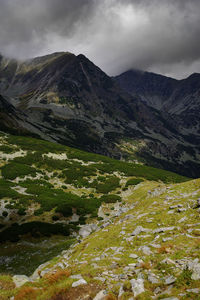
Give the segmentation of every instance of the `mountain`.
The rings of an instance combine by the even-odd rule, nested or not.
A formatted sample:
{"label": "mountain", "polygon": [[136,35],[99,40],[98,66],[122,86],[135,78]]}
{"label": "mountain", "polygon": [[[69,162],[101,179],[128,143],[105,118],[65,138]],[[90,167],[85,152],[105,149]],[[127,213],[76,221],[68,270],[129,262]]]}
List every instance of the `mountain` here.
{"label": "mountain", "polygon": [[[108,76],[83,55],[76,55],[66,52],[61,52],[25,61],[19,61],[0,56],[0,94],[15,110],[15,115],[19,116],[18,125],[13,127],[21,131],[25,129],[32,135],[37,135],[44,139],[64,144],[97,153],[103,154],[120,159],[124,159],[176,171],[188,176],[198,176],[200,159],[198,145],[199,137],[195,135],[195,139],[191,139],[185,130],[180,131],[181,123],[177,122],[169,112],[156,107],[151,107],[141,100],[141,95],[132,95],[120,87],[116,80]],[[159,78],[161,87],[165,87],[165,93],[162,99],[164,104],[168,94],[168,89],[174,85],[176,81],[170,79],[166,85],[162,79]],[[150,90],[155,91],[157,86],[153,84]]]}
{"label": "mountain", "polygon": [[[197,153],[196,157],[199,161],[200,137],[200,117],[199,119],[200,111],[200,74],[194,73],[187,78],[182,80],[177,80],[153,73],[134,70],[130,70],[114,78],[119,85],[126,91],[150,107],[157,109],[164,115],[166,119],[170,120],[170,123],[185,140],[186,141],[185,146],[191,148],[192,151]],[[189,147],[189,143],[193,144],[193,147]]]}
{"label": "mountain", "polygon": [[113,78],[118,82],[121,87],[129,93],[138,97],[144,102],[148,105],[160,110],[171,95],[178,81],[172,78],[167,77],[154,73],[137,70],[130,70],[123,73]]}
{"label": "mountain", "polygon": [[[148,72],[134,70],[130,70],[114,78],[124,90],[139,98],[149,106],[156,108],[163,112],[167,113],[171,116],[178,119],[179,125],[186,128],[184,129],[192,132],[190,133],[199,136],[200,130],[199,123],[200,91],[200,74],[194,73],[187,78],[182,80],[177,80],[164,76]],[[183,127],[182,131],[184,131]]]}
{"label": "mountain", "polygon": [[62,145],[28,137],[10,135],[0,132],[0,139],[0,261],[0,298],[4,300],[12,298],[23,300],[96,299],[108,300],[127,299],[162,299],[171,298],[198,299],[200,283],[199,243],[200,227],[199,219],[200,203],[200,179],[192,180],[174,173],[141,165],[119,161],[104,156],[82,151]]}

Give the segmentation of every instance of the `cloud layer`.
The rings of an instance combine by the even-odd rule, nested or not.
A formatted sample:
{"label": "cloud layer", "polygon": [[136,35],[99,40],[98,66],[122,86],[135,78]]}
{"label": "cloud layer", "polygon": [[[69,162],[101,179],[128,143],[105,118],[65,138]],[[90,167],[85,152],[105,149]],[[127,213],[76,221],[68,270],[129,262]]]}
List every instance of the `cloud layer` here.
{"label": "cloud layer", "polygon": [[0,51],[4,54],[22,59],[59,51],[69,51],[76,54],[83,53],[110,75],[116,75],[131,68],[135,68],[157,72],[175,77],[182,78],[193,72],[200,72],[200,45],[199,41],[200,31],[200,0],[194,0],[95,0],[0,0]]}

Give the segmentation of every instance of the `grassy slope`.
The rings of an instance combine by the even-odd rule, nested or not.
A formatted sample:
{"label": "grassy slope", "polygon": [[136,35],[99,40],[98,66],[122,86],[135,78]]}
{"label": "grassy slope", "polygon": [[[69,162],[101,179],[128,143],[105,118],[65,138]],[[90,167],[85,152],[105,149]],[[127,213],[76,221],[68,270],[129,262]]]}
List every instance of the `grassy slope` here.
{"label": "grassy slope", "polygon": [[[160,180],[164,182],[180,182],[188,180],[187,178],[173,173],[141,165],[122,162],[111,159],[103,156],[85,152],[64,146],[32,138],[20,137],[2,134],[0,138],[0,164],[1,168],[0,187],[0,198],[5,201],[5,210],[1,218],[3,224],[13,223],[17,221],[37,221],[52,222],[52,220],[64,220],[72,216],[74,207],[83,224],[85,215],[90,214],[91,217],[97,217],[97,211],[103,201],[114,202],[121,199],[122,193],[130,184],[133,185],[140,180]],[[10,216],[6,216],[9,211]]]}
{"label": "grassy slope", "polygon": [[[55,295],[61,294],[74,300],[80,292],[82,296],[86,292],[94,296],[98,290],[105,289],[115,298],[119,289],[119,283],[124,285],[125,294],[122,299],[127,299],[132,296],[129,279],[137,277],[139,272],[144,276],[145,293],[141,294],[137,299],[150,299],[156,287],[160,287],[160,294],[166,291],[167,287],[164,283],[164,276],[171,275],[177,278],[172,287],[170,295],[186,294],[183,299],[198,299],[196,295],[186,291],[188,288],[199,287],[199,280],[192,280],[190,272],[186,272],[170,264],[162,263],[163,259],[167,257],[173,260],[187,258],[191,260],[199,256],[199,223],[199,216],[197,210],[192,208],[196,200],[200,195],[200,180],[190,181],[186,178],[173,173],[148,167],[116,161],[102,156],[84,152],[63,146],[29,138],[1,135],[3,153],[13,154],[23,150],[25,156],[7,160],[1,159],[2,178],[0,180],[2,194],[1,198],[5,201],[5,194],[8,205],[14,205],[12,220],[2,217],[2,224],[17,221],[40,221],[52,223],[52,217],[57,216],[61,220],[65,220],[73,213],[67,209],[72,205],[83,218],[88,212],[88,206],[91,217],[96,219],[98,207],[102,204],[106,213],[110,214],[111,225],[94,233],[73,247],[68,259],[62,255],[49,262],[48,269],[57,270],[55,275],[47,275],[38,281],[26,284],[19,289],[15,288],[11,277],[3,274],[0,278],[1,289],[0,294],[0,299],[7,299],[14,294],[16,299],[55,299],[62,299]],[[122,200],[120,206],[125,206],[129,208],[128,212],[119,217],[115,217],[111,214],[114,204],[103,204],[100,199],[110,194],[119,196]],[[69,277],[68,271],[74,274],[81,274],[88,283],[86,290],[77,288],[71,289],[71,283],[76,280]],[[131,237],[130,233],[139,225],[151,230],[147,233],[142,232],[132,240],[126,240]],[[158,234],[153,233],[154,228],[176,226],[173,230]],[[158,284],[152,284],[147,279],[149,271],[158,276]],[[152,253],[145,256],[139,247],[145,245],[149,246]],[[179,213],[177,208],[170,210],[169,205],[181,204],[186,210]],[[50,152],[68,159],[61,160],[46,156]],[[61,270],[57,263],[64,262],[69,264],[67,270]],[[17,185],[24,189],[28,195],[21,194],[14,190]],[[138,263],[131,272],[125,268],[131,263]],[[25,215],[21,216],[15,212],[20,209],[24,209]],[[119,253],[109,247],[124,247]],[[15,170],[17,178],[22,177],[17,183],[11,170]],[[132,253],[138,254],[138,259],[133,259],[128,256]],[[94,280],[95,276],[104,278],[105,282]],[[64,199],[62,205],[59,210],[60,199]],[[134,184],[138,184],[139,180],[144,180],[134,188]],[[121,278],[119,274],[125,274],[125,279]],[[106,221],[99,221],[99,227]],[[69,192],[76,197],[68,197]],[[156,244],[158,248],[149,245]],[[94,260],[97,256],[101,260]],[[32,209],[29,215],[30,205]],[[126,218],[126,214],[132,216]],[[170,238],[167,242],[164,238]],[[29,175],[29,179],[24,177]],[[178,222],[184,217],[183,221]],[[165,296],[157,296],[161,298]]]}
{"label": "grassy slope", "polygon": [[[190,261],[200,257],[200,245],[199,241],[200,231],[199,212],[194,208],[196,201],[200,196],[200,179],[183,183],[166,185],[162,183],[152,182],[148,181],[140,184],[126,197],[125,201],[130,204],[134,205],[134,207],[118,218],[113,218],[111,225],[92,234],[74,247],[68,256],[62,255],[50,262],[47,267],[50,273],[56,270],[55,275],[46,275],[41,279],[33,283],[28,283],[19,289],[10,288],[6,288],[1,291],[1,295],[17,295],[15,299],[62,299],[61,295],[67,299],[78,299],[74,296],[74,291],[79,292],[79,288],[71,288],[72,282],[77,280],[65,275],[63,272],[70,272],[74,275],[79,273],[88,283],[86,291],[93,296],[99,290],[106,289],[110,295],[108,299],[116,299],[119,289],[120,284],[123,284],[125,293],[121,299],[129,299],[132,295],[129,279],[138,278],[138,274],[144,278],[144,282],[145,292],[138,296],[137,299],[151,299],[155,294],[155,289],[159,287],[160,290],[155,299],[161,299],[166,297],[175,296],[179,299],[199,299],[197,294],[187,291],[194,288],[199,288],[200,284],[200,280],[191,280],[192,272],[187,269],[182,269],[178,261],[186,259]],[[131,234],[136,227],[141,225],[150,231],[146,233],[142,232],[130,240]],[[175,227],[169,231],[158,233],[153,233],[154,230],[162,227]],[[172,285],[165,285],[165,278],[172,275],[176,280]],[[150,273],[156,275],[158,282],[153,284],[147,279]],[[139,247],[147,245],[150,249],[151,253],[145,255]],[[180,204],[183,208],[187,208],[181,212],[178,212],[178,207],[169,209],[171,206]],[[60,269],[58,263],[67,263],[70,265],[64,270]],[[11,278],[7,278],[1,277],[2,284],[10,280],[10,287],[12,282]],[[138,263],[134,268],[127,269],[130,263]],[[100,277],[105,279],[104,284],[99,280],[95,280],[94,277]],[[130,254],[136,254],[138,258],[129,258]],[[117,251],[118,247],[123,247],[121,251]],[[126,274],[124,278],[119,274]],[[82,298],[84,295],[84,290],[82,290]],[[162,262],[167,258],[168,262]],[[34,290],[34,296],[31,295]]]}

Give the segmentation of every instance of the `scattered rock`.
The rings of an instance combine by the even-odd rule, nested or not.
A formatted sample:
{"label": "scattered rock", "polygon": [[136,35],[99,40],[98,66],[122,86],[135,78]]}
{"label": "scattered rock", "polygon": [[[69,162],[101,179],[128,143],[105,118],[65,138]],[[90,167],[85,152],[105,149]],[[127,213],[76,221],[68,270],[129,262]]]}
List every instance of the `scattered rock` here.
{"label": "scattered rock", "polygon": [[162,241],[165,242],[173,239],[171,238],[173,237],[165,237],[167,238],[163,238]]}
{"label": "scattered rock", "polygon": [[191,293],[200,294],[200,289],[198,288],[194,288],[192,289],[187,289],[186,291]]}
{"label": "scattered rock", "polygon": [[148,255],[152,254],[152,252],[148,246],[142,246],[138,248],[138,250],[143,252],[143,254]]}
{"label": "scattered rock", "polygon": [[178,208],[177,211],[179,213],[186,211],[186,208]]}
{"label": "scattered rock", "polygon": [[130,280],[130,282],[132,287],[132,291],[134,295],[134,297],[135,297],[140,294],[144,292],[145,291],[144,288],[144,283],[143,279],[134,279]]}
{"label": "scattered rock", "polygon": [[83,237],[84,238],[91,234],[92,232],[97,230],[98,228],[99,227],[95,224],[86,224],[88,225],[83,225],[79,231],[79,235]]}
{"label": "scattered rock", "polygon": [[198,263],[198,259],[193,260],[195,261],[189,261],[187,265],[188,269],[192,271],[193,272],[191,278],[194,280],[199,280],[200,278],[200,263]]}
{"label": "scattered rock", "polygon": [[186,219],[187,221],[187,217],[186,216],[182,218],[177,222],[180,223],[181,223],[185,221]]}
{"label": "scattered rock", "polygon": [[124,294],[123,285],[121,285],[119,290],[118,299]]}
{"label": "scattered rock", "polygon": [[153,233],[159,233],[163,232],[170,231],[174,230],[176,228],[173,226],[169,227],[161,227],[154,230],[153,229]]}
{"label": "scattered rock", "polygon": [[94,300],[104,300],[107,294],[106,290],[103,290],[99,292],[95,297],[95,298],[92,299]]}
{"label": "scattered rock", "polygon": [[135,236],[141,233],[142,232],[149,232],[149,229],[144,228],[141,226],[137,226],[135,230],[130,234],[133,236]]}
{"label": "scattered rock", "polygon": [[148,281],[152,283],[153,284],[157,284],[159,282],[155,275],[155,274],[150,273],[148,276]]}
{"label": "scattered rock", "polygon": [[137,259],[139,257],[135,254],[130,254],[129,257],[135,259]]}
{"label": "scattered rock", "polygon": [[162,291],[160,287],[157,287],[154,291],[155,294],[157,294],[161,292]]}
{"label": "scattered rock", "polygon": [[165,278],[165,284],[168,285],[169,285],[175,282],[176,280],[177,279],[172,276],[169,276]]}
{"label": "scattered rock", "polygon": [[72,287],[77,287],[78,286],[87,284],[87,282],[83,279],[81,279],[75,282],[73,282]]}

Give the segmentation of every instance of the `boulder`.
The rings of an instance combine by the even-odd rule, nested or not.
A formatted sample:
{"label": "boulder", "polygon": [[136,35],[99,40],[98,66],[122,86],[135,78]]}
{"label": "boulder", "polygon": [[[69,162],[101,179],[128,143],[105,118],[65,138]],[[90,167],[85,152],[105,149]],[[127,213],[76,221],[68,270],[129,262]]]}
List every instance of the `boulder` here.
{"label": "boulder", "polygon": [[25,284],[25,283],[30,281],[29,277],[28,277],[25,275],[14,275],[13,277],[13,281],[15,284],[17,288],[18,288]]}
{"label": "boulder", "polygon": [[131,234],[132,236],[136,236],[142,232],[148,232],[151,230],[141,227],[143,226],[137,226],[133,232]]}
{"label": "boulder", "polygon": [[73,282],[72,287],[76,287],[82,285],[86,285],[87,283],[84,279],[80,279],[80,280]]}
{"label": "boulder", "polygon": [[132,291],[134,295],[134,297],[138,297],[137,296],[145,291],[144,288],[144,283],[143,279],[133,279],[129,282],[131,283]]}
{"label": "boulder", "polygon": [[104,300],[106,298],[107,292],[105,290],[101,290],[95,297],[95,298],[92,299],[94,300]]}

